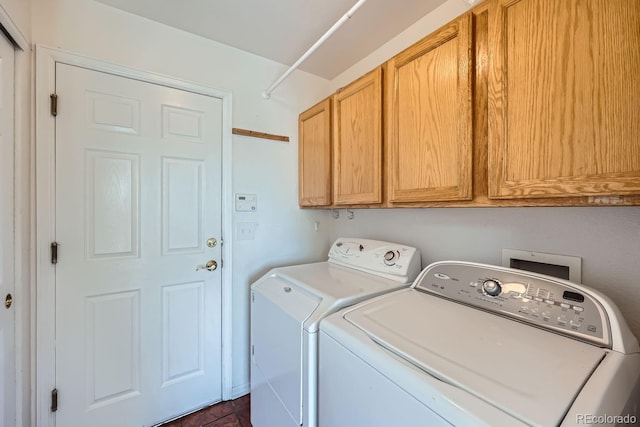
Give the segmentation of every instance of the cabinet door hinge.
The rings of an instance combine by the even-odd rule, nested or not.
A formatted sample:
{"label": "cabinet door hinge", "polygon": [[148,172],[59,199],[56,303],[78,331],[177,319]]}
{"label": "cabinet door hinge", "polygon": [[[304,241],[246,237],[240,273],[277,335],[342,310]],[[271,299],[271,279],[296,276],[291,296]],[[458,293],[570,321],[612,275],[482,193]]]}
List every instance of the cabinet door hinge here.
{"label": "cabinet door hinge", "polygon": [[58,392],[57,388],[54,388],[51,392],[51,412],[56,412],[58,408]]}
{"label": "cabinet door hinge", "polygon": [[51,111],[51,115],[55,117],[57,116],[58,98],[57,93],[56,95],[55,93],[50,95],[51,104],[50,105]]}
{"label": "cabinet door hinge", "polygon": [[59,244],[56,242],[52,242],[51,245],[51,263],[53,264],[57,264],[58,260],[58,250]]}

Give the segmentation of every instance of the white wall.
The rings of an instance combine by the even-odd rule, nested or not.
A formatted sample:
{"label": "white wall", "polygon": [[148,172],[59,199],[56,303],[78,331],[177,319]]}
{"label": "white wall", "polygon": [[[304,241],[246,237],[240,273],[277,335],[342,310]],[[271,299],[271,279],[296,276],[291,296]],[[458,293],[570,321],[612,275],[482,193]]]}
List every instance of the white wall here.
{"label": "white wall", "polygon": [[4,9],[10,21],[5,24],[8,26],[14,26],[24,38],[28,41],[30,40],[31,26],[31,19],[30,15],[31,5],[31,0],[2,0],[0,3],[0,8]]}
{"label": "white wall", "polygon": [[640,284],[638,280],[640,257],[640,207],[553,207],[539,208],[444,208],[355,210],[354,220],[348,220],[342,210],[339,220],[330,220],[331,239],[343,236],[356,236],[393,241],[417,247],[421,250],[423,267],[435,261],[448,260],[463,260],[501,265],[501,248],[509,248],[578,256],[582,258],[582,282],[605,293],[618,305],[635,335],[640,338]]}
{"label": "white wall", "polygon": [[295,73],[265,101],[260,94],[285,70],[284,66],[226,46],[128,14],[90,0],[33,0],[32,42],[63,49],[115,63],[155,72],[233,92],[233,126],[259,131],[290,136],[291,143],[282,143],[253,138],[233,136],[233,192],[258,194],[258,209],[256,213],[234,214],[234,222],[258,222],[255,241],[234,241],[233,267],[233,386],[235,395],[248,391],[249,371],[249,284],[272,266],[290,263],[324,259],[327,244],[322,234],[314,232],[314,222],[327,218],[325,211],[300,211],[297,206],[297,115],[330,90],[327,81],[302,72]]}
{"label": "white wall", "polygon": [[448,0],[433,11],[422,18],[379,48],[338,76],[331,81],[331,92],[348,84],[369,71],[387,61],[387,60],[448,22],[471,8],[469,4],[466,0]]}
{"label": "white wall", "polygon": [[[394,241],[415,246],[421,249],[424,265],[439,260],[454,259],[501,264],[501,248],[511,248],[580,256],[583,260],[582,282],[604,292],[618,304],[635,334],[640,337],[640,283],[637,279],[640,256],[640,207],[580,207],[576,208],[448,208],[357,210],[353,221],[347,220],[344,211],[338,220],[330,220],[330,241],[341,236],[357,236]],[[361,61],[331,81],[331,90],[342,87],[469,9],[468,3],[462,0],[449,0]]]}

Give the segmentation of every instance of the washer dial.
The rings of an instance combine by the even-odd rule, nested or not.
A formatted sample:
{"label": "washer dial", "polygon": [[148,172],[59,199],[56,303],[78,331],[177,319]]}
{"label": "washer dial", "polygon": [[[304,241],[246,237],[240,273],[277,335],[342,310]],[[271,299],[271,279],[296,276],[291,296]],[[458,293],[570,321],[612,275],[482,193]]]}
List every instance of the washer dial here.
{"label": "washer dial", "polygon": [[501,286],[500,282],[494,279],[488,279],[483,281],[482,285],[482,289],[484,293],[490,296],[496,296],[500,295],[502,287]]}

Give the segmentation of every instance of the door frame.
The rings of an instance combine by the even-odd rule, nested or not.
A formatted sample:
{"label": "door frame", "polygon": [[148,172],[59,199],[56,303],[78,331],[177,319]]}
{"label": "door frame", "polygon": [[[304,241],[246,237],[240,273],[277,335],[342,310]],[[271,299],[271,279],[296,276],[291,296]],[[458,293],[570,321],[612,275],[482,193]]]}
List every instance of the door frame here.
{"label": "door frame", "polygon": [[13,139],[11,143],[11,153],[13,160],[13,169],[12,180],[14,196],[13,211],[13,246],[14,252],[13,269],[14,287],[13,291],[14,329],[15,385],[15,404],[14,408],[17,425],[25,425],[29,421],[32,410],[30,398],[32,360],[30,351],[33,346],[31,341],[30,308],[32,301],[29,280],[33,273],[30,257],[32,239],[30,234],[33,224],[29,209],[33,195],[30,189],[30,165],[29,152],[31,148],[29,119],[30,113],[30,54],[31,47],[30,42],[7,9],[0,3],[0,27],[8,41],[14,45],[14,100]]}
{"label": "door frame", "polygon": [[[232,399],[232,199],[232,119],[232,93],[168,76],[115,64],[65,51],[36,44],[35,56],[35,183],[36,201],[35,214],[36,228],[35,249],[36,271],[35,286],[36,294],[32,320],[35,325],[35,368],[36,380],[35,409],[36,424],[42,427],[55,426],[55,415],[50,410],[51,392],[55,385],[55,270],[50,261],[50,245],[55,239],[55,119],[50,113],[50,94],[54,93],[56,64],[61,63],[199,94],[222,99],[222,225],[221,248],[224,267],[221,272],[222,300],[221,314],[222,318],[222,400]],[[64,110],[64,99],[60,98],[60,110]]]}

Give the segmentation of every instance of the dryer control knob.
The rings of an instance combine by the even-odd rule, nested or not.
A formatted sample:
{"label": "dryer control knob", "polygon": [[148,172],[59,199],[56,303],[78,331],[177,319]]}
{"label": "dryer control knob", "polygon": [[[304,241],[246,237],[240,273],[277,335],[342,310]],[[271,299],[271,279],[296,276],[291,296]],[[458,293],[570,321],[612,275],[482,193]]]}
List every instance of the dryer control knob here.
{"label": "dryer control knob", "polygon": [[384,254],[384,263],[387,265],[394,265],[397,260],[399,255],[396,251],[390,250]]}
{"label": "dryer control knob", "polygon": [[483,281],[482,288],[485,294],[492,296],[496,296],[500,295],[501,291],[501,286],[500,284],[497,280],[491,279],[490,279]]}

